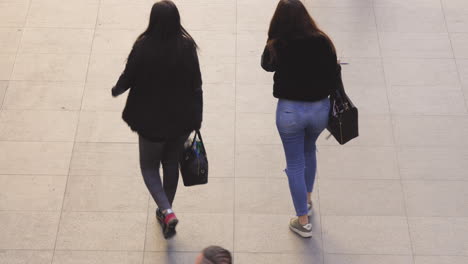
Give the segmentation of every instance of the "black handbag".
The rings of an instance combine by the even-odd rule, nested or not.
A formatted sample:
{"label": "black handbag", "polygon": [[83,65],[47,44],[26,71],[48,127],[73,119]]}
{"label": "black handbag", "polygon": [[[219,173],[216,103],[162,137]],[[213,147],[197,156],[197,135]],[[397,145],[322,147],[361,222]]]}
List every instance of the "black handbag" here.
{"label": "black handbag", "polygon": [[341,74],[341,67],[338,63],[337,68],[337,73],[336,88],[333,92],[330,97],[331,108],[330,109],[329,121],[327,129],[331,134],[337,140],[339,144],[343,145],[353,139],[359,136],[358,115],[358,109],[352,102],[346,93],[343,84]]}
{"label": "black handbag", "polygon": [[182,157],[180,161],[180,170],[182,175],[184,186],[191,186],[205,184],[208,182],[208,161],[205,147],[199,130],[197,130],[194,135],[193,140],[189,140],[187,145],[185,145]]}

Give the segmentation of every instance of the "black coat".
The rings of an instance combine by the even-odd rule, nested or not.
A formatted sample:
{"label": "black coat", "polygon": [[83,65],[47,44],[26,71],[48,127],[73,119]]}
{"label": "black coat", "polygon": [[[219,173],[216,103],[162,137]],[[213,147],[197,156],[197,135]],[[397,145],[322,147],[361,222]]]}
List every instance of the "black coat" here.
{"label": "black coat", "polygon": [[275,72],[274,79],[274,96],[278,98],[301,101],[319,101],[329,96],[336,86],[337,68],[337,56],[327,39],[321,36],[297,39],[281,40],[277,41],[275,47],[276,55],[274,60],[271,60],[271,55],[267,47],[262,56],[262,66],[266,71]]}
{"label": "black coat", "polygon": [[190,41],[186,40],[181,46],[177,55],[169,55],[164,52],[164,44],[159,44],[154,40],[147,38],[136,42],[130,54],[125,69],[112,91],[114,97],[130,89],[125,108],[123,112],[123,118],[133,131],[146,138],[153,141],[162,141],[178,137],[189,133],[194,130],[200,129],[202,120],[203,103],[202,94],[202,82],[200,68],[196,48]]}

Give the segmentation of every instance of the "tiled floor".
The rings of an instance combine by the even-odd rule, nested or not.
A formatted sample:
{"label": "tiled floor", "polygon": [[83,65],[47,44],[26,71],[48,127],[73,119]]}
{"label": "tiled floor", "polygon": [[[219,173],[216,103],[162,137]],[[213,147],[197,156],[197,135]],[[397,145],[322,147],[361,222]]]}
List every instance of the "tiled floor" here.
{"label": "tiled floor", "polygon": [[340,59],[348,63],[343,70],[345,85],[361,112],[361,137],[344,147],[322,137],[319,141],[319,178],[315,194],[314,237],[305,241],[288,231],[288,220],[294,213],[283,169],[284,157],[274,122],[275,101],[271,95],[272,76],[258,66],[269,21],[277,0],[177,0],[184,24],[198,42],[205,89],[204,133],[211,164],[210,185],[179,190],[175,206],[181,221],[177,238],[164,241],[155,222],[154,206],[139,174],[136,137],[119,117],[126,98],[112,99],[109,92],[122,69],[132,43],[145,26],[153,0],[0,0],[0,264],[136,264],[193,263],[197,252],[208,245],[217,244],[232,250],[237,263],[348,264],[468,264],[468,0],[304,0],[317,22],[335,41]]}

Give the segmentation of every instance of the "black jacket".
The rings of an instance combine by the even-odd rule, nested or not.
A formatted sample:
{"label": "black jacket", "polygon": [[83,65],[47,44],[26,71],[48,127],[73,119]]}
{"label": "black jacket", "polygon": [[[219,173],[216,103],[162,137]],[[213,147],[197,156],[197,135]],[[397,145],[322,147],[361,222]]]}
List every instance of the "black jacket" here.
{"label": "black jacket", "polygon": [[336,86],[337,68],[337,57],[330,44],[325,38],[321,37],[311,37],[299,39],[281,40],[277,41],[274,46],[276,53],[275,59],[271,61],[271,55],[269,49],[265,48],[262,58],[262,66],[266,71],[275,72],[274,77],[274,97],[279,98],[300,101],[318,101],[329,96]]}
{"label": "black jacket", "polygon": [[200,129],[202,120],[203,103],[202,94],[202,82],[200,68],[196,48],[188,40],[183,45],[181,53],[172,57],[156,49],[165,49],[157,41],[147,38],[136,43],[130,54],[124,71],[112,91],[114,97],[130,89],[125,108],[123,112],[123,118],[133,131],[146,138],[153,141],[162,141],[178,137],[189,133],[194,130]]}

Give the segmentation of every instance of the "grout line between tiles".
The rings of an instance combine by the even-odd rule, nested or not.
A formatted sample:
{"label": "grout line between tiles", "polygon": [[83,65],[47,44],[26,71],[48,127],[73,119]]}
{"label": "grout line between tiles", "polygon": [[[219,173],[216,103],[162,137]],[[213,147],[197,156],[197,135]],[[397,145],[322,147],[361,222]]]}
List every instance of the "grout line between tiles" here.
{"label": "grout line between tiles", "polygon": [[51,260],[51,264],[53,264],[57,247],[58,238],[59,238],[60,227],[62,223],[62,220],[67,192],[71,169],[71,165],[73,158],[73,154],[77,141],[77,137],[79,129],[81,114],[81,109],[83,104],[84,94],[85,93],[84,89],[88,78],[92,52],[96,35],[96,30],[99,18],[99,14],[101,6],[101,0],[98,0],[98,10],[96,14],[93,36],[89,51],[88,62],[86,72],[86,77],[83,86],[80,108],[78,114],[78,118],[76,126],[73,144],[70,157],[69,165],[65,187],[62,202],[62,207],[60,213],[58,226],[57,226],[55,242],[54,241],[53,255]]}
{"label": "grout line between tiles", "polygon": [[237,152],[237,88],[238,82],[237,84],[238,72],[237,70],[238,66],[238,14],[239,16],[238,7],[238,0],[235,0],[235,46],[234,44],[235,50],[235,56],[234,63],[235,61],[234,74],[234,99],[233,97],[234,103],[234,125],[233,134],[234,138],[233,157],[234,161],[233,172],[234,178],[233,187],[233,220],[232,225],[233,223],[232,246],[232,250],[235,251],[236,249],[236,170],[237,156],[236,158]]}
{"label": "grout line between tiles", "polygon": [[[411,253],[411,257],[414,264],[415,262],[414,252],[414,248],[409,225],[408,212],[407,204],[405,195],[404,190],[403,182],[401,176],[401,170],[399,162],[399,155],[398,151],[399,147],[397,143],[394,119],[394,114],[393,116],[392,111],[389,94],[389,84],[388,79],[385,73],[385,65],[382,55],[380,58],[383,74],[384,81],[386,89],[388,108],[389,106],[390,116],[389,114],[391,125],[392,123],[391,129],[392,137],[394,145],[396,149],[395,154],[394,152],[397,163],[396,164],[399,178],[400,186],[403,193],[403,202],[405,215],[404,217],[406,221],[407,229],[407,233],[409,241]],[[381,41],[381,37],[378,29],[377,16],[375,10],[375,3],[373,2],[372,10],[377,31],[379,50],[380,54],[382,54]]]}

